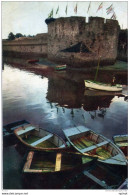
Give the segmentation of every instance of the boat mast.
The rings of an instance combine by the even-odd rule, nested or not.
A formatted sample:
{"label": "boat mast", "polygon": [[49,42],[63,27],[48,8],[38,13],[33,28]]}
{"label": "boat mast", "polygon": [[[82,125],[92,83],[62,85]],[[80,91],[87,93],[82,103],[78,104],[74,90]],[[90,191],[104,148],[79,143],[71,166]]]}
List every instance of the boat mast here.
{"label": "boat mast", "polygon": [[99,44],[98,53],[98,63],[95,76],[94,81],[96,81],[98,73],[100,62],[101,56],[99,55],[100,51],[100,46]]}

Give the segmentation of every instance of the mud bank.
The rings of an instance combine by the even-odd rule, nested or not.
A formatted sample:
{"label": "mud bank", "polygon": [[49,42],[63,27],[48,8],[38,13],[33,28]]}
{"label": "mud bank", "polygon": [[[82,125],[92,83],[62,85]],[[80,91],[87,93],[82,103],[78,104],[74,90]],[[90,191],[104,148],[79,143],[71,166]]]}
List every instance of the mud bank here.
{"label": "mud bank", "polygon": [[[18,68],[33,72],[40,75],[44,76],[49,77],[49,74],[52,74],[62,78],[72,80],[76,82],[81,82],[85,79],[94,79],[97,67],[87,68],[77,69],[79,68],[67,68],[66,71],[55,71],[55,66],[60,64],[55,64],[54,62],[50,61],[46,58],[34,58],[40,61],[38,62],[32,63],[32,64],[27,61],[31,58],[24,57],[26,58],[14,58],[4,57],[3,59],[3,63],[10,64],[11,66],[18,67]],[[116,78],[116,82],[119,83],[123,84],[127,84],[128,70],[128,65],[126,62],[118,61],[117,61],[114,66],[111,65],[107,66],[108,65],[100,67],[99,70],[97,80],[103,82],[111,82],[113,76],[117,77]],[[32,56],[31,59],[33,59]]]}

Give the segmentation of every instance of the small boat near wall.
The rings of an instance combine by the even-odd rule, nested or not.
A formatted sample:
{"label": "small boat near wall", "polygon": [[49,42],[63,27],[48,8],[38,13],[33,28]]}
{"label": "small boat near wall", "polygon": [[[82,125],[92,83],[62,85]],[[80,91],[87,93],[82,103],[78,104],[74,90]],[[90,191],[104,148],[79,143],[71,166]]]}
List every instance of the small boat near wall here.
{"label": "small boat near wall", "polygon": [[63,130],[63,131],[67,139],[72,146],[81,153],[85,155],[93,156],[94,157],[98,157],[98,161],[112,165],[127,165],[127,161],[124,154],[123,153],[115,144],[105,137],[96,133],[93,131],[83,126],[75,126],[77,127],[73,127],[66,129]]}
{"label": "small boat near wall", "polygon": [[85,86],[87,88],[95,89],[98,90],[107,91],[114,92],[118,92],[122,91],[122,85],[118,84],[114,85],[102,83],[94,81],[86,80],[84,80]]}
{"label": "small boat near wall", "polygon": [[95,158],[85,156],[80,154],[64,153],[56,153],[52,152],[46,153],[30,151],[28,154],[26,163],[25,164],[23,169],[23,173],[28,174],[36,174],[40,175],[56,173],[67,172],[72,171],[76,169],[82,170],[84,167],[89,166],[97,161],[96,160]]}
{"label": "small boat near wall", "polygon": [[59,71],[66,70],[67,65],[66,64],[64,65],[57,65],[55,68],[56,71]]}
{"label": "small boat near wall", "polygon": [[26,146],[32,149],[32,150],[47,151],[60,151],[66,149],[68,147],[64,140],[62,138],[55,134],[49,132],[41,128],[35,126],[31,124],[27,124],[29,125],[25,125],[16,129],[15,129],[14,133],[20,142],[24,144]]}

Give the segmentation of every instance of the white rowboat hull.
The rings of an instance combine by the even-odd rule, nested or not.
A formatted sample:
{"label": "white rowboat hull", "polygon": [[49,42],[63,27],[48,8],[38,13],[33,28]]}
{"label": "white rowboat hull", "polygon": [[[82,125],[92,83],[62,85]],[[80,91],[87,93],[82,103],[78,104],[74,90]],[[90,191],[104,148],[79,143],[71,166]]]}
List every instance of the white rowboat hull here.
{"label": "white rowboat hull", "polygon": [[117,85],[112,86],[107,84],[100,83],[96,83],[88,80],[85,80],[85,87],[99,90],[108,91],[114,91],[115,92],[122,91],[122,85],[117,84]]}

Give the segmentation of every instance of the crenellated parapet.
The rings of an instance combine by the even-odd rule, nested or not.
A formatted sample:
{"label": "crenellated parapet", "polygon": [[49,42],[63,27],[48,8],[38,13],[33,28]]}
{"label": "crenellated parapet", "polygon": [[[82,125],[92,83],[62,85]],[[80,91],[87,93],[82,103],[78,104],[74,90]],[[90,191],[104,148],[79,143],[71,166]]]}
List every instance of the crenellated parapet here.
{"label": "crenellated parapet", "polygon": [[[115,62],[117,55],[117,50],[119,30],[119,26],[118,21],[109,19],[105,20],[104,18],[100,17],[89,17],[87,23],[85,17],[69,17],[67,18],[60,18],[56,19],[52,22],[49,24],[48,22],[48,57],[51,59],[62,62],[67,63],[73,66],[80,66],[82,63],[82,66],[91,65],[96,65],[98,58],[101,57],[101,64],[112,64]],[[74,53],[74,49],[75,47],[75,51]],[[79,47],[80,45],[80,48],[76,48]]]}

